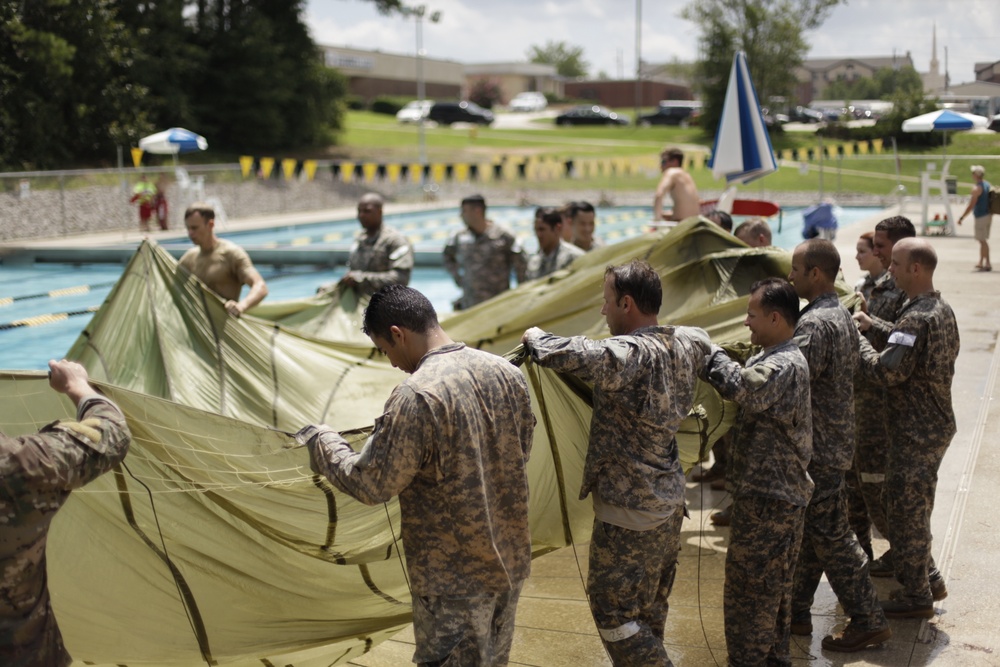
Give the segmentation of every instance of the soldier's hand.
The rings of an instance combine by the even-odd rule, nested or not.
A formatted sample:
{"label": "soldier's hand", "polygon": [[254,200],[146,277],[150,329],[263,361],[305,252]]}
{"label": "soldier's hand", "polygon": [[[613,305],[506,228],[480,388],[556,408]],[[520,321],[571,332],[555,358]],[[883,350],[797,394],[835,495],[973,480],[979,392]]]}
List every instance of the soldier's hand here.
{"label": "soldier's hand", "polygon": [[89,377],[87,371],[81,364],[63,359],[59,361],[49,360],[49,383],[51,388],[56,391],[67,395],[77,404],[82,397],[96,393],[89,383]]}
{"label": "soldier's hand", "polygon": [[866,312],[857,312],[852,317],[858,325],[859,330],[862,332],[866,332],[871,328],[872,320]]}
{"label": "soldier's hand", "polygon": [[525,344],[529,344],[529,339],[546,333],[541,329],[537,327],[531,327],[524,332],[521,339],[521,343]]}
{"label": "soldier's hand", "polygon": [[858,306],[859,312],[866,313],[868,312],[868,306],[867,301],[863,293],[859,292],[855,292],[860,299]]}
{"label": "soldier's hand", "polygon": [[358,283],[358,282],[352,272],[349,272],[343,276],[339,282],[339,284],[345,287],[355,287]]}
{"label": "soldier's hand", "polygon": [[235,317],[239,317],[244,313],[242,306],[238,302],[231,300],[225,301],[225,308],[229,314]]}

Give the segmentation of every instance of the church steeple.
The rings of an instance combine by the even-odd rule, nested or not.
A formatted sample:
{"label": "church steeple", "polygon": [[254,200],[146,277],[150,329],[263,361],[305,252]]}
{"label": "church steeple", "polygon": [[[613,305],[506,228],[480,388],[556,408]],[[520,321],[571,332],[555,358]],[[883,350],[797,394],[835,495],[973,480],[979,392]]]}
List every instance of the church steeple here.
{"label": "church steeple", "polygon": [[939,75],[939,62],[937,58],[936,39],[936,22],[932,29],[932,56],[930,62],[930,67],[929,74],[936,76]]}

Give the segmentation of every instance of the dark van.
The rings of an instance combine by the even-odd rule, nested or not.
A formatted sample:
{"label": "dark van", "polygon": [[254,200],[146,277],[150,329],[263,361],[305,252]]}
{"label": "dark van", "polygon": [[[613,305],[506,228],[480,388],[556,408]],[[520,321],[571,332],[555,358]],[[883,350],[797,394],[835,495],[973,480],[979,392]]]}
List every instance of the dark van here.
{"label": "dark van", "polygon": [[473,102],[464,101],[460,102],[434,102],[426,118],[442,125],[450,125],[456,122],[465,122],[486,125],[490,125],[494,119],[492,112],[483,108]]}

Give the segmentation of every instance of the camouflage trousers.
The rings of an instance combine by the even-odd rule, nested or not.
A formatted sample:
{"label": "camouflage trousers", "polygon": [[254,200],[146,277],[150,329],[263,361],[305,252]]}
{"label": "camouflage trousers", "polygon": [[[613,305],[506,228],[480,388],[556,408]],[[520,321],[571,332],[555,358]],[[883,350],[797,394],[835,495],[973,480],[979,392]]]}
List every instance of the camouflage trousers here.
{"label": "camouflage trousers", "polygon": [[815,485],[813,496],[806,510],[802,543],[796,568],[791,612],[797,617],[810,611],[821,577],[825,572],[832,588],[845,612],[859,629],[868,630],[887,627],[887,620],[878,601],[876,590],[869,574],[869,561],[848,523],[847,501],[844,491],[844,471],[813,464],[809,470]]}
{"label": "camouflage trousers", "polygon": [[412,662],[425,667],[502,667],[508,664],[515,623],[515,613],[523,582],[516,582],[510,591],[469,596],[413,596],[413,621],[416,649]]}
{"label": "camouflage trousers", "polygon": [[595,520],[590,548],[587,588],[592,613],[599,632],[615,667],[672,667],[663,642],[669,595],[675,578],[677,557],[680,546],[680,528],[685,514],[679,507],[665,523],[652,530],[636,531]]}
{"label": "camouflage trousers", "polygon": [[[884,537],[888,538],[888,528],[885,509],[885,477],[890,441],[890,436],[886,416],[889,412],[884,390],[867,386],[856,385],[855,403],[856,411],[856,440],[857,444],[852,471],[856,476],[856,488],[861,496],[851,495],[850,486],[852,480],[848,472],[849,502],[853,518],[856,512],[866,511],[869,531],[872,526]],[[864,546],[862,534],[866,527],[862,520],[855,518],[850,523]]]}
{"label": "camouflage trousers", "polygon": [[852,467],[845,475],[845,494],[847,505],[849,526],[856,536],[862,549],[870,560],[874,559],[872,543],[872,521],[869,515],[861,484],[857,456],[855,456]]}
{"label": "camouflage trousers", "polygon": [[805,509],[780,500],[755,496],[742,496],[734,500],[731,522],[731,530],[725,568],[724,603],[725,633],[730,667],[791,666],[790,647],[791,598],[794,571],[802,536]]}
{"label": "camouflage trousers", "polygon": [[932,565],[931,554],[932,543],[931,520],[936,490],[938,468],[950,442],[950,438],[945,442],[894,441],[890,450],[886,480],[887,516],[889,523],[889,539],[893,554],[893,563],[896,579],[902,584],[905,597],[924,604],[932,600],[929,582],[929,569]]}

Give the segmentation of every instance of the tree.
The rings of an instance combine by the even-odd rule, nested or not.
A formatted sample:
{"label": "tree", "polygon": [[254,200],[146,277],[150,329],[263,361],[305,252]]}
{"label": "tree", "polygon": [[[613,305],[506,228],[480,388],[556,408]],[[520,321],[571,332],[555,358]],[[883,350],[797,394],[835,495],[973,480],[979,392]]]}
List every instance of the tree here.
{"label": "tree", "polygon": [[526,54],[530,62],[537,63],[555,65],[558,74],[565,77],[574,78],[586,76],[589,69],[589,63],[583,60],[583,48],[569,45],[565,42],[556,42],[549,40],[544,47],[532,46]]}
{"label": "tree", "polygon": [[683,9],[682,16],[696,24],[701,32],[699,40],[700,57],[696,67],[696,85],[701,93],[703,102],[702,126],[706,132],[714,133],[721,115],[729,73],[735,51],[745,51],[752,79],[762,105],[773,97],[790,96],[796,83],[794,71],[802,62],[808,48],[803,35],[806,31],[817,29],[840,0],[696,0]]}
{"label": "tree", "polygon": [[827,90],[826,97],[830,99],[860,100],[865,99],[891,100],[895,95],[901,94],[908,95],[912,93],[923,94],[923,83],[920,76],[912,66],[899,68],[886,67],[878,69],[871,78],[856,78],[852,80],[840,79],[831,83]]}
{"label": "tree", "polygon": [[0,81],[5,101],[0,118],[0,166],[7,168],[44,168],[69,165],[79,160],[114,160],[117,145],[128,145],[147,125],[146,89],[135,82],[131,72],[139,48],[135,38],[120,20],[117,3],[111,0],[35,0],[21,3],[3,2],[0,7]]}

